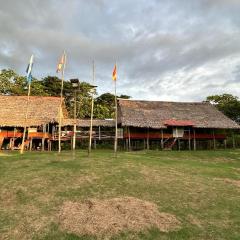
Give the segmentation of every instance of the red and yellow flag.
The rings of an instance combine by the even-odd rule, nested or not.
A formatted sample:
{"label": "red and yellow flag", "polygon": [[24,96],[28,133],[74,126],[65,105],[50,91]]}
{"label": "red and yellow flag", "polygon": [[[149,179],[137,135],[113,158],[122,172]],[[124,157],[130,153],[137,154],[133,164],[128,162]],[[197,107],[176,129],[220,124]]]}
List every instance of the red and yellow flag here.
{"label": "red and yellow flag", "polygon": [[66,60],[66,56],[65,52],[64,52],[60,59],[58,63],[56,72],[58,73],[63,71],[63,70],[65,66]]}
{"label": "red and yellow flag", "polygon": [[115,63],[112,75],[113,82],[114,81],[118,80],[117,79],[117,67]]}

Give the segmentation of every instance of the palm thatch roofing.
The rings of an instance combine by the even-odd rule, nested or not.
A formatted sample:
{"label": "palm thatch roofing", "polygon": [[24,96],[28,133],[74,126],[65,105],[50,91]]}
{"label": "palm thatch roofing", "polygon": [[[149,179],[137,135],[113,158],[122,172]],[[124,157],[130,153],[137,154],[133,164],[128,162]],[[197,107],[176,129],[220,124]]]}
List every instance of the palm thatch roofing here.
{"label": "palm thatch roofing", "polygon": [[127,100],[119,99],[118,102],[119,117],[118,122],[122,124],[122,126],[129,126],[145,128],[156,128],[154,129],[166,128],[168,122],[181,121],[188,122],[192,123],[192,126],[196,128],[239,129],[240,127],[238,124],[227,117],[222,113],[216,109],[217,108],[209,103],[203,102],[173,102],[153,101],[149,101]]}
{"label": "palm thatch roofing", "polygon": [[[61,98],[57,97],[30,96],[28,107],[27,121],[26,124],[28,126],[40,126],[46,124],[50,122],[58,122],[59,112],[60,99]],[[14,127],[23,127],[25,124],[25,118],[27,106],[27,96],[0,96],[0,126],[5,127],[3,126]],[[63,116],[67,118],[68,114],[64,103],[62,108]]]}
{"label": "palm thatch roofing", "polygon": [[[93,119],[93,127],[101,126],[104,127],[114,127],[115,125],[115,121],[112,119]],[[76,125],[79,127],[90,127],[90,119],[77,119],[76,121]],[[63,119],[63,121],[62,125],[65,126],[73,126],[75,121],[73,120],[75,119]]]}

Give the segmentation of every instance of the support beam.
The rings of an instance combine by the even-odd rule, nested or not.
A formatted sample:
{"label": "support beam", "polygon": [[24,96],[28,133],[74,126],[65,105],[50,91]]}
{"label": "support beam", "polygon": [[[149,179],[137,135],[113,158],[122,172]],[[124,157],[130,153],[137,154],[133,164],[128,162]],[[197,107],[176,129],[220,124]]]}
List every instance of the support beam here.
{"label": "support beam", "polygon": [[128,127],[128,141],[129,147],[129,151],[131,151],[131,138],[130,127]]}
{"label": "support beam", "polygon": [[191,150],[191,129],[189,128],[188,140],[189,150],[190,152]]}
{"label": "support beam", "polygon": [[195,129],[193,129],[193,133],[194,139],[193,138],[194,142],[193,141],[194,144],[194,151],[196,151],[196,142]]}
{"label": "support beam", "polygon": [[147,130],[147,150],[149,150],[149,127]]}
{"label": "support beam", "polygon": [[101,140],[101,129],[100,125],[98,129],[99,133],[99,140]]}
{"label": "support beam", "polygon": [[163,129],[161,129],[161,147],[162,151],[164,148],[164,144],[163,133]]}
{"label": "support beam", "polygon": [[45,149],[45,141],[46,129],[46,125],[43,125],[43,132],[42,145],[42,151],[46,150]]}
{"label": "support beam", "polygon": [[235,142],[235,138],[234,131],[232,131],[232,142],[234,150],[236,146]]}
{"label": "support beam", "polygon": [[224,147],[226,150],[227,146],[227,142],[225,138],[224,140]]}
{"label": "support beam", "polygon": [[129,147],[128,141],[127,137],[126,139],[126,143],[125,146],[127,152]]}
{"label": "support beam", "polygon": [[216,147],[216,141],[215,136],[215,132],[214,129],[212,133],[213,135],[213,148],[215,151]]}
{"label": "support beam", "polygon": [[30,149],[28,150],[32,151],[32,145],[33,139],[31,137],[30,142]]}

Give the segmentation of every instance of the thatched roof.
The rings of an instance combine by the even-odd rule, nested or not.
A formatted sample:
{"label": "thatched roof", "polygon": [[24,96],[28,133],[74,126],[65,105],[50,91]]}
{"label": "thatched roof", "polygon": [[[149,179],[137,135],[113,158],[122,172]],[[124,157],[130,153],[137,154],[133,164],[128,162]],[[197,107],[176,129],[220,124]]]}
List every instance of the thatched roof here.
{"label": "thatched roof", "polygon": [[118,99],[119,111],[119,117],[118,121],[124,126],[144,127],[155,128],[166,128],[168,122],[181,121],[187,122],[197,128],[208,128],[231,129],[235,129],[240,128],[238,124],[227,117],[213,106],[209,103],[203,102],[174,102],[152,101],[146,101],[128,100]]}
{"label": "thatched roof", "polygon": [[[93,119],[93,125],[94,127],[99,126],[107,127],[111,127],[115,126],[115,121],[111,119]],[[76,121],[77,126],[82,127],[90,127],[90,119],[77,119],[77,123]],[[74,119],[64,119],[62,125],[65,126],[73,126],[74,124]]]}
{"label": "thatched roof", "polygon": [[[61,98],[57,97],[30,96],[30,99],[28,109],[28,117],[27,126],[38,126],[52,122],[58,121],[58,116],[59,109],[60,99]],[[27,96],[0,96],[0,126],[19,127],[24,126],[25,122],[25,117],[27,105]],[[67,117],[67,112],[64,103],[63,105],[63,113],[64,117]]]}

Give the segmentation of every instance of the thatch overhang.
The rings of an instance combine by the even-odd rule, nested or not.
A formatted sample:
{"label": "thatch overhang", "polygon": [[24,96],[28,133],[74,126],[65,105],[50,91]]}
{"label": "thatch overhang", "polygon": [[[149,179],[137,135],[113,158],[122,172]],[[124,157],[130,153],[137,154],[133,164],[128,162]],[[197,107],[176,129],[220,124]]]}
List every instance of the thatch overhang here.
{"label": "thatch overhang", "polygon": [[[59,117],[59,113],[60,97],[52,97],[34,96],[30,96],[28,108],[27,120],[26,125],[29,126],[40,126],[48,123],[52,123],[57,122]],[[0,127],[24,127],[25,123],[25,118],[27,106],[27,96],[5,96],[1,95],[0,98]],[[63,118],[68,117],[68,114],[64,103],[63,102],[62,110],[63,114]]]}
{"label": "thatch overhang", "polygon": [[182,121],[189,124],[193,125],[193,127],[198,128],[227,129],[239,129],[240,127],[237,123],[227,117],[222,113],[216,109],[217,108],[209,103],[203,102],[175,102],[153,101],[148,101],[128,100],[118,99],[118,114],[119,118],[118,121],[123,126],[128,126],[146,128],[151,128],[158,129],[167,128],[167,122]]}
{"label": "thatch overhang", "polygon": [[[114,127],[115,125],[115,121],[112,119],[93,119],[93,127]],[[90,119],[77,119],[76,121],[76,125],[79,127],[90,127]],[[62,127],[63,126],[73,126],[75,121],[74,119],[63,119]]]}

